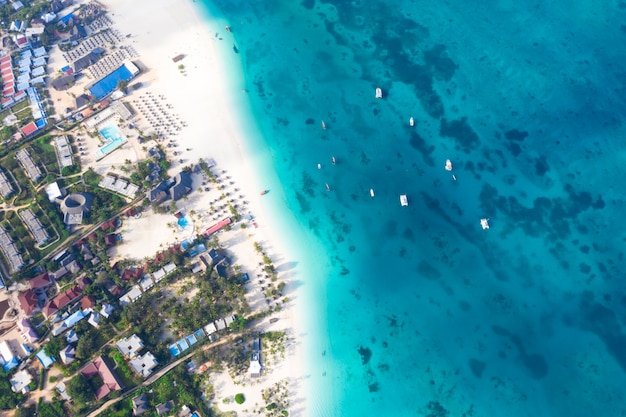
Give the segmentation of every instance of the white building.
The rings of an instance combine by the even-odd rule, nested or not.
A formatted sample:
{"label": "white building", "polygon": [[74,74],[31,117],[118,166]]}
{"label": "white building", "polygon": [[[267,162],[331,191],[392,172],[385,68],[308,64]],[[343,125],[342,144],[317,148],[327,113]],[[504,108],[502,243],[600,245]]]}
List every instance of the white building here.
{"label": "white building", "polygon": [[141,349],[143,349],[144,345],[141,339],[134,333],[130,338],[124,338],[118,341],[116,344],[117,349],[126,357],[131,358],[135,357]]}
{"label": "white building", "polygon": [[32,376],[27,370],[23,370],[16,373],[10,380],[11,385],[11,389],[15,392],[26,394],[29,390],[29,385],[32,381]]}
{"label": "white building", "polygon": [[156,359],[151,352],[146,352],[143,356],[139,356],[129,361],[129,364],[135,373],[143,376],[144,378],[149,376],[158,363]]}

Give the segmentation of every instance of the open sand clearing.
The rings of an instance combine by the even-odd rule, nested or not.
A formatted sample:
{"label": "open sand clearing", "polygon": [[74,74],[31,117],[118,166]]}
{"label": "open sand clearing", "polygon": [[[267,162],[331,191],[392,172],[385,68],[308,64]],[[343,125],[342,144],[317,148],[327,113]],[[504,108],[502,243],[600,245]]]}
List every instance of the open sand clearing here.
{"label": "open sand clearing", "polygon": [[[295,273],[296,258],[288,243],[288,234],[277,217],[259,194],[261,177],[253,170],[257,157],[244,147],[243,136],[237,118],[236,104],[241,101],[242,87],[226,77],[228,64],[220,60],[229,59],[237,65],[238,56],[225,58],[219,54],[215,30],[205,23],[190,0],[108,0],[103,2],[107,6],[115,28],[128,38],[140,55],[139,60],[148,70],[138,78],[144,87],[134,93],[128,100],[137,100],[136,95],[149,93],[168,100],[172,112],[180,115],[186,126],[164,141],[174,141],[180,154],[174,158],[169,174],[173,176],[185,165],[197,162],[199,158],[213,158],[217,163],[216,172],[234,182],[233,187],[242,187],[238,192],[247,203],[239,212],[254,214],[259,227],[241,230],[239,225],[229,232],[220,232],[219,237],[224,246],[234,255],[236,263],[251,276],[248,298],[253,308],[268,308],[258,278],[260,257],[254,249],[254,241],[260,242],[279,270],[279,279],[287,282],[285,294],[290,300],[278,315],[279,321],[270,325],[267,319],[260,329],[286,330],[290,338],[286,357],[272,366],[270,372],[246,387],[246,403],[241,406],[234,404],[215,404],[220,408],[237,410],[246,415],[255,403],[262,404],[261,390],[283,380],[289,380],[290,404],[290,416],[304,415],[303,394],[300,382],[303,376],[300,345],[294,338],[294,301],[298,298],[288,284]],[[149,210],[140,219],[127,219],[122,228],[123,245],[115,248],[113,255],[139,259],[150,256],[168,244],[189,237],[190,232],[173,229],[167,225],[177,220],[171,215],[158,215]],[[194,190],[186,201],[177,201],[177,207],[187,212],[195,210],[194,233],[204,230],[222,216],[223,212],[211,212],[209,206],[216,197],[212,192],[198,192],[194,181]],[[216,397],[220,399],[234,395],[242,389],[234,390],[228,374],[212,375],[217,388]],[[172,58],[180,53],[186,57],[178,63],[173,62]],[[150,129],[144,119],[141,129]],[[269,197],[280,198],[278,190]],[[227,34],[220,23],[219,32]]]}

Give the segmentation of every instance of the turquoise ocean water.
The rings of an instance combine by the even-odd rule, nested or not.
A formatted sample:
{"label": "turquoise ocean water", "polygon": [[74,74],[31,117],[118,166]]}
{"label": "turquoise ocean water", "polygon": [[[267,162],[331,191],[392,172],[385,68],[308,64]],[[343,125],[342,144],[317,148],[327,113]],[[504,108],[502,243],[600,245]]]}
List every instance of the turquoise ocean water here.
{"label": "turquoise ocean water", "polygon": [[[624,120],[626,84],[626,3],[617,1],[523,2],[506,1],[351,1],[203,0],[211,15],[229,24],[233,33],[218,28],[223,50],[238,56],[245,74],[245,88],[263,139],[252,146],[267,148],[292,213],[327,252],[301,283],[309,297],[311,328],[306,331],[309,348],[306,416],[445,416],[535,416],[626,416],[626,297],[624,280],[623,165],[626,161]],[[407,194],[410,206],[401,208],[398,195]],[[479,220],[488,217],[492,228],[482,231]],[[384,99],[374,99],[375,87],[383,88]],[[453,172],[443,169],[447,158],[453,162]]]}

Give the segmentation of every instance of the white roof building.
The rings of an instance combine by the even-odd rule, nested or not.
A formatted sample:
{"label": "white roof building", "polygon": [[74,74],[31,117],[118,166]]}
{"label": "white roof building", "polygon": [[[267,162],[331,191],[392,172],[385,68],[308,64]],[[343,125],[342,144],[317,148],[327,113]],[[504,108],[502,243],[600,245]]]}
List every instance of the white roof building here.
{"label": "white roof building", "polygon": [[156,359],[151,352],[147,352],[142,356],[138,356],[130,361],[129,360],[129,364],[135,373],[143,376],[144,378],[149,376],[158,363]]}
{"label": "white roof building", "polygon": [[59,352],[59,355],[62,361],[65,365],[67,365],[71,363],[75,360],[75,350],[71,345],[67,345],[64,349]]}
{"label": "white roof building", "polygon": [[64,400],[71,401],[71,398],[67,392],[65,384],[62,382],[61,382],[56,385],[56,389]]}
{"label": "white roof building", "polygon": [[218,330],[214,323],[212,322],[210,323],[204,327],[204,330],[207,335],[209,335],[216,332]]}
{"label": "white roof building", "polygon": [[114,309],[115,308],[111,305],[106,303],[104,303],[100,312],[100,314],[104,317],[108,319],[113,311]]}
{"label": "white roof building", "polygon": [[163,269],[167,275],[168,274],[172,272],[176,269],[176,265],[172,263],[167,263],[163,268]]}
{"label": "white roof building", "polygon": [[144,292],[145,292],[154,286],[154,282],[150,274],[146,274],[140,282],[139,285],[143,291]]}
{"label": "white roof building", "polygon": [[94,312],[92,312],[88,320],[88,323],[92,325],[93,327],[98,328],[99,328],[101,319],[102,316],[98,313]]}
{"label": "white roof building", "polygon": [[164,269],[162,268],[156,271],[152,274],[155,282],[157,283],[161,281],[165,276],[166,275]]}
{"label": "white roof building", "polygon": [[125,294],[119,298],[120,304],[123,306],[127,304],[129,304],[135,301],[141,297],[142,296],[142,292],[139,286],[135,285],[132,289]]}
{"label": "white roof building", "polygon": [[130,338],[124,338],[118,341],[116,344],[117,349],[125,356],[129,358],[132,358],[136,356],[138,352],[142,349],[144,345],[141,339],[134,333]]}
{"label": "white roof building", "polygon": [[15,392],[20,392],[24,394],[29,392],[29,385],[32,381],[32,376],[27,370],[23,370],[16,373],[10,380],[11,385],[11,389]]}

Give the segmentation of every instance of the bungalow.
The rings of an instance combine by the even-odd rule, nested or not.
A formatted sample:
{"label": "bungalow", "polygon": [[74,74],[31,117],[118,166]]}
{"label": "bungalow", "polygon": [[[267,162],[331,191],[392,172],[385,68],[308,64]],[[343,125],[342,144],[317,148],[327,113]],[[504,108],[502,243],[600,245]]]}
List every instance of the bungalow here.
{"label": "bungalow", "polygon": [[142,296],[142,292],[139,286],[136,285],[132,287],[133,288],[121,297],[119,299],[120,304],[123,306],[127,304],[129,304],[135,301],[141,297]]}
{"label": "bungalow", "polygon": [[174,406],[174,402],[170,400],[165,403],[160,404],[156,406],[156,410],[158,415],[161,416],[167,414],[172,410]]}
{"label": "bungalow", "polygon": [[145,292],[152,288],[154,286],[154,282],[150,274],[146,274],[139,284],[143,292]]}
{"label": "bungalow", "polygon": [[217,320],[216,319],[215,324],[218,330],[222,330],[226,328],[226,325],[223,319],[221,318]]}
{"label": "bungalow", "polygon": [[101,319],[102,316],[98,313],[94,312],[92,312],[88,320],[88,323],[92,325],[93,327],[98,328],[99,328]]}
{"label": "bungalow", "polygon": [[80,301],[81,308],[82,310],[86,310],[90,309],[94,307],[96,303],[96,299],[92,295],[88,295],[83,297],[82,297]]}
{"label": "bungalow", "polygon": [[142,393],[142,395],[135,397],[132,399],[133,409],[133,414],[134,416],[138,416],[142,414],[148,410],[148,399],[146,395]]}
{"label": "bungalow", "polygon": [[215,265],[227,258],[226,252],[222,249],[211,249],[208,253],[209,256],[213,265]]}
{"label": "bungalow", "polygon": [[117,234],[113,233],[105,235],[104,240],[105,246],[108,247],[114,246],[117,244],[118,240]]}
{"label": "bungalow", "polygon": [[110,393],[114,391],[120,391],[123,387],[115,374],[109,367],[101,356],[100,356],[86,366],[81,372],[81,373],[85,378],[90,379],[95,376],[99,376],[102,381],[102,385],[96,390],[95,395],[96,399],[99,400],[105,397]]}
{"label": "bungalow", "polygon": [[100,314],[104,317],[108,319],[114,310],[114,308],[112,305],[105,303],[104,303],[100,312]]}
{"label": "bungalow", "polygon": [[186,171],[181,171],[175,178],[175,184],[171,187],[170,192],[170,198],[175,201],[179,200],[188,194],[192,191],[192,180],[190,175]]}
{"label": "bungalow", "polygon": [[125,281],[129,281],[132,279],[137,279],[143,276],[144,274],[144,269],[141,267],[130,267],[125,269],[124,269],[123,273],[122,271],[121,279]]}
{"label": "bungalow", "polygon": [[59,352],[59,355],[62,361],[65,365],[69,365],[71,363],[76,359],[75,356],[75,350],[71,345],[67,345],[64,349]]}

